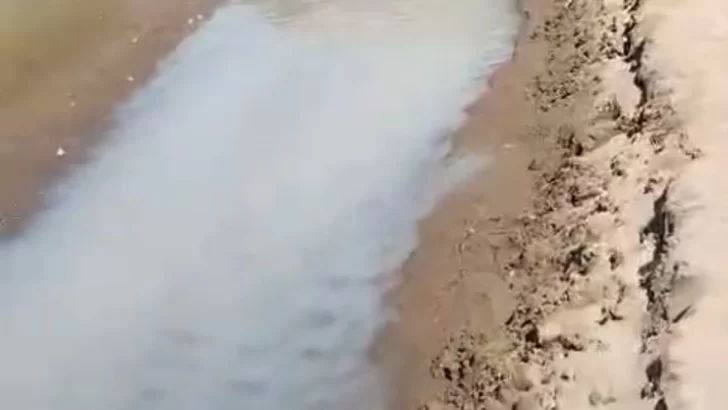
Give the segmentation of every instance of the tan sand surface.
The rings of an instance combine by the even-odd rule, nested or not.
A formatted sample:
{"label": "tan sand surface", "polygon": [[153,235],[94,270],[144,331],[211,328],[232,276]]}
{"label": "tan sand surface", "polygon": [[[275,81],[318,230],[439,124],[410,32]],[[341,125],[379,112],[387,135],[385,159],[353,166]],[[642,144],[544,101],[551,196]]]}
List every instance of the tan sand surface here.
{"label": "tan sand surface", "polygon": [[653,40],[648,57],[649,65],[659,73],[662,84],[671,90],[670,95],[691,141],[702,151],[703,157],[684,169],[676,178],[670,201],[676,215],[676,241],[672,254],[673,260],[683,265],[677,279],[679,286],[674,289],[675,311],[688,309],[685,316],[671,333],[667,360],[672,377],[667,387],[669,408],[697,410],[725,408],[725,388],[728,375],[728,276],[726,272],[728,243],[728,180],[725,175],[728,155],[728,7],[725,2],[714,0],[676,0],[667,2],[649,1],[644,6],[645,33]]}
{"label": "tan sand surface", "polygon": [[[395,300],[399,303],[401,338],[408,340],[407,328],[417,326],[416,340],[404,344],[405,388],[399,392],[395,408],[516,410],[609,408],[614,409],[722,409],[721,392],[728,366],[725,350],[728,283],[721,270],[728,199],[722,185],[728,127],[727,113],[728,9],[716,0],[683,1],[635,0],[534,0],[523,2],[525,23],[514,61],[505,70],[520,70],[519,84],[498,95],[498,80],[486,103],[513,110],[510,116],[521,119],[522,127],[503,129],[497,120],[485,121],[473,134],[493,151],[499,142],[527,146],[519,162],[534,173],[527,200],[511,200],[507,188],[524,189],[529,181],[517,167],[508,174],[498,165],[449,202],[423,228],[424,244],[404,269],[404,283]],[[495,184],[507,194],[493,200],[470,195],[466,192],[492,192],[487,184]],[[489,146],[489,127],[503,132]],[[425,350],[435,351],[428,366],[421,363]],[[439,291],[414,293],[437,282]],[[530,55],[531,68],[520,68],[525,54]],[[475,110],[471,123],[488,116]],[[514,99],[523,101],[520,106],[508,105]],[[492,239],[502,233],[505,241]]]}
{"label": "tan sand surface", "polygon": [[[513,60],[494,77],[488,95],[471,108],[471,118],[459,135],[461,149],[486,153],[494,159],[481,175],[443,203],[422,228],[422,245],[403,269],[402,284],[390,299],[400,318],[385,336],[385,358],[393,364],[399,388],[392,399],[396,409],[539,410],[605,408],[620,410],[723,409],[722,392],[728,370],[728,325],[728,278],[722,270],[728,231],[728,200],[724,165],[728,148],[728,7],[718,0],[523,0],[524,23]],[[5,232],[19,229],[42,203],[43,187],[89,153],[114,106],[153,74],[156,62],[205,19],[218,0],[158,1],[105,1],[56,0],[34,10],[21,0],[0,5],[0,209]]]}

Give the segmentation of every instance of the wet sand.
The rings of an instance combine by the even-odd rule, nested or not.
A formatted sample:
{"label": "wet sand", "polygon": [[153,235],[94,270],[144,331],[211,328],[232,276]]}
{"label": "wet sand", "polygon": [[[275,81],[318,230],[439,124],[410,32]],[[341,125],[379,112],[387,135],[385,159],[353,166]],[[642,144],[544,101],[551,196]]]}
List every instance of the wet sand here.
{"label": "wet sand", "polygon": [[2,232],[16,231],[28,222],[27,218],[43,206],[43,190],[54,180],[68,171],[70,164],[82,162],[104,128],[110,126],[113,108],[152,76],[158,62],[199,25],[221,1],[217,0],[157,1],[153,2],[138,0],[127,1],[107,0],[90,3],[79,0],[65,0],[58,2],[50,2],[43,7],[27,6],[21,2],[5,4],[2,34],[0,60],[0,121],[3,125],[0,132],[0,215],[3,219]]}
{"label": "wet sand", "polygon": [[[535,175],[529,168],[530,161],[548,159],[550,148],[548,141],[535,138],[531,133],[538,113],[527,93],[528,82],[543,69],[541,62],[548,46],[542,41],[533,41],[527,38],[535,19],[524,20],[511,61],[504,63],[490,78],[483,95],[468,110],[468,119],[455,137],[456,146],[455,153],[475,152],[487,158],[487,166],[464,186],[444,200],[420,228],[420,245],[399,273],[399,286],[393,291],[390,301],[398,319],[388,327],[380,347],[386,353],[380,353],[392,370],[398,386],[392,396],[392,409],[414,409],[441,391],[447,384],[431,375],[431,359],[437,355],[445,344],[463,328],[480,333],[495,334],[512,310],[515,302],[514,296],[503,279],[501,265],[514,252],[508,239],[519,227],[517,219],[532,202],[532,187]],[[543,13],[542,1],[527,1],[522,4],[523,11],[535,15]]]}
{"label": "wet sand", "polygon": [[606,406],[619,410],[718,407],[726,359],[721,319],[725,308],[719,244],[725,243],[723,190],[718,179],[723,155],[725,67],[716,50],[726,39],[719,2],[691,2],[551,0],[523,1],[525,22],[513,61],[495,77],[492,91],[478,104],[460,138],[464,149],[483,149],[494,156],[490,168],[447,202],[422,226],[423,242],[403,270],[401,285],[392,297],[399,318],[389,335],[401,361],[396,363],[402,386],[393,396],[394,409],[570,409]]}

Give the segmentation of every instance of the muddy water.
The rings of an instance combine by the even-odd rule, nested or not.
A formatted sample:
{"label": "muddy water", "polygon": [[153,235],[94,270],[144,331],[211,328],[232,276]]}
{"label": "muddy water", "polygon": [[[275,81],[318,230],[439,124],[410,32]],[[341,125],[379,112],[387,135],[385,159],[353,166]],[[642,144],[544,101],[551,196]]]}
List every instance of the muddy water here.
{"label": "muddy water", "polygon": [[[93,3],[83,0],[40,0],[32,2],[20,0],[7,0],[0,3],[0,110],[6,104],[18,104],[19,99],[39,98],[44,93],[36,86],[75,61],[80,59],[91,50],[112,37],[126,16],[123,4],[120,0],[105,0]],[[117,17],[113,19],[103,18],[110,15]]]}
{"label": "muddy water", "polygon": [[483,76],[508,54],[517,16],[510,0],[467,0],[451,4],[433,0],[341,1],[259,1],[225,6],[163,64],[157,78],[118,110],[114,126],[92,162],[78,170],[49,196],[49,207],[25,233],[0,245],[0,397],[8,408],[44,410],[152,409],[175,410],[385,408],[386,386],[363,357],[376,329],[386,318],[381,306],[382,276],[399,264],[416,245],[416,223],[454,171],[441,165],[448,150],[447,136],[463,120],[463,109],[480,91]]}

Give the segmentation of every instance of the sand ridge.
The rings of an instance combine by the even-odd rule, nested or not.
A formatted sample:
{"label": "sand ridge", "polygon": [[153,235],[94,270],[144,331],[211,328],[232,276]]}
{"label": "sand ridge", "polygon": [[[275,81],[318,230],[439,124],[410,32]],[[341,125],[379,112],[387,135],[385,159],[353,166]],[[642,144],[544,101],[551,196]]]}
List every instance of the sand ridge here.
{"label": "sand ridge", "polygon": [[704,313],[702,322],[696,322],[703,287],[681,234],[686,229],[685,185],[694,186],[696,169],[707,168],[704,142],[693,137],[695,129],[676,101],[674,85],[655,54],[670,58],[654,41],[655,19],[649,19],[649,1],[609,1],[566,0],[549,2],[540,16],[529,12],[527,3],[523,14],[537,22],[527,29],[529,41],[546,41],[546,64],[524,88],[538,114],[533,117],[532,135],[551,145],[550,151],[528,165],[537,175],[533,190],[533,203],[511,224],[509,256],[492,269],[501,275],[517,304],[500,328],[485,330],[466,325],[451,333],[449,341],[431,363],[431,375],[445,385],[437,397],[420,406],[427,409],[545,410],[607,407],[614,409],[653,409],[684,408],[686,389],[700,408],[706,403],[698,392],[708,387],[676,381],[708,366],[705,355],[694,352],[685,335],[675,342],[682,326],[703,329],[720,326],[713,313]]}

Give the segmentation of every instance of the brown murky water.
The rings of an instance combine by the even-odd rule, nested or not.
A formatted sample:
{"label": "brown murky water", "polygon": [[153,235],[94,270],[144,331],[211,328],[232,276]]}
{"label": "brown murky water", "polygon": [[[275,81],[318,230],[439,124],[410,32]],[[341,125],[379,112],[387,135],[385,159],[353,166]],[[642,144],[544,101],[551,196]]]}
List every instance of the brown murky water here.
{"label": "brown murky water", "polygon": [[103,44],[115,33],[119,31],[125,19],[123,3],[116,1],[91,2],[82,0],[49,0],[30,2],[12,0],[0,4],[0,77],[0,105],[17,104],[19,99],[37,103],[43,96],[48,94],[44,87],[46,81],[54,72],[61,71],[74,64]]}
{"label": "brown murky water", "polygon": [[[221,0],[166,0],[151,2],[144,0],[42,0],[36,1],[8,0],[0,4],[0,145],[0,213],[3,219],[0,232],[14,231],[22,227],[43,202],[43,187],[70,169],[68,165],[82,163],[88,150],[99,140],[116,103],[126,98],[152,75],[159,59],[200,25],[212,8],[219,4]],[[61,159],[56,154],[60,146],[66,154]],[[194,19],[193,24],[187,23],[190,16]]]}

